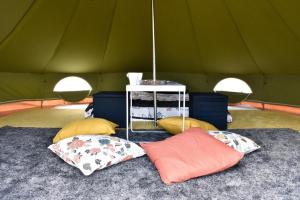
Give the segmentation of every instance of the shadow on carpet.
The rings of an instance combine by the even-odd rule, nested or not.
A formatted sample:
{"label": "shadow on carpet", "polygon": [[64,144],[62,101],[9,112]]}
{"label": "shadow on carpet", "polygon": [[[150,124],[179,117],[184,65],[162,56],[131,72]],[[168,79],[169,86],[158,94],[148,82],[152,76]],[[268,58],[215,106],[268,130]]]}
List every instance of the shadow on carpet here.
{"label": "shadow on carpet", "polygon": [[[90,176],[86,177],[77,169],[67,164],[49,150],[47,148],[51,143],[53,137],[59,129],[39,128],[24,128],[2,127],[0,131],[0,199],[6,200],[23,199],[40,200],[67,199],[99,199],[103,200],[124,199],[231,199],[300,199],[300,134],[290,129],[261,129],[233,130],[235,132],[248,137],[257,142],[262,148],[258,151],[245,156],[243,160],[236,166],[226,171],[212,175],[193,179],[182,183],[166,186],[161,182],[158,172],[146,156],[118,164],[94,173]],[[165,133],[154,133],[150,131],[146,133],[131,134],[132,140],[160,140],[170,136]],[[125,137],[125,131],[120,131],[116,134],[121,137]]]}

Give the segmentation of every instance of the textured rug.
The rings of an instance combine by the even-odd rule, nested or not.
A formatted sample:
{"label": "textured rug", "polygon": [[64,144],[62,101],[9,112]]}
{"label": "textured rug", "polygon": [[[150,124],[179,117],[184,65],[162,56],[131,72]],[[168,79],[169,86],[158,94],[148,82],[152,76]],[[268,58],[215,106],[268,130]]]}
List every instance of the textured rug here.
{"label": "textured rug", "polygon": [[[47,148],[58,129],[22,128],[2,127],[0,131],[0,199],[6,200],[23,199],[38,200],[45,199],[50,200],[67,199],[96,199],[100,200],[127,199],[241,199],[300,199],[300,134],[290,129],[265,129],[233,130],[235,132],[255,140],[263,148],[248,155],[236,166],[226,171],[212,175],[193,179],[186,182],[167,186],[161,182],[158,172],[146,156],[125,162],[96,172],[90,176],[86,177],[77,169],[68,165],[55,155]],[[165,133],[148,133],[131,134],[131,139],[159,140],[169,136]],[[117,134],[124,138],[124,130]]]}

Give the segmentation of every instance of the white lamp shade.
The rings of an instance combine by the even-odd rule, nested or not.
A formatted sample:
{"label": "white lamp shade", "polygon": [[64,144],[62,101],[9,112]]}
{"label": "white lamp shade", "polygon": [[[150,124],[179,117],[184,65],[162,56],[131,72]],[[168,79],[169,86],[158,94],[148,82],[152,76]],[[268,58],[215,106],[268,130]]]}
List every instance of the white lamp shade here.
{"label": "white lamp shade", "polygon": [[248,94],[252,94],[252,91],[250,87],[245,81],[235,78],[226,78],[217,83],[215,87],[214,88],[214,92],[230,92],[239,93]]}
{"label": "white lamp shade", "polygon": [[89,83],[85,80],[79,77],[73,76],[68,77],[64,78],[58,82],[55,86],[53,90],[55,92],[65,92],[82,91],[91,91],[92,89],[92,88]]}

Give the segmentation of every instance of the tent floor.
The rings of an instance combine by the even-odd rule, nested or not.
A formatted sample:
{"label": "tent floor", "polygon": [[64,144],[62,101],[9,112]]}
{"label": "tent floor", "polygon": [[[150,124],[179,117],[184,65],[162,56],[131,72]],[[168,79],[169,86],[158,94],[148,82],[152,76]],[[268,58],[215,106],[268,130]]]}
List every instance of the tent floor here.
{"label": "tent floor", "polygon": [[[36,127],[55,128],[59,128],[68,122],[74,120],[83,118],[83,109],[75,107],[69,107],[69,109],[65,109],[68,107],[58,107],[54,108],[39,108],[29,109],[5,116],[0,118],[0,127],[6,126],[23,127]],[[273,111],[251,110],[230,110],[234,121],[229,126],[230,129],[258,128],[291,128],[300,131],[300,116],[282,112]],[[134,128],[142,129],[153,128],[152,123],[150,122],[137,122],[134,124]]]}
{"label": "tent floor", "polygon": [[[1,182],[0,187],[0,200],[20,199],[45,200],[62,199],[119,200],[132,199],[136,200],[201,199],[237,200],[244,199],[280,199],[299,200],[300,190],[300,164],[299,159],[300,151],[299,147],[300,139],[300,134],[290,129],[235,129],[234,132],[250,138],[257,142],[262,148],[245,156],[239,164],[224,172],[190,180],[185,182],[168,186],[163,184],[156,169],[149,159],[145,156],[115,165],[105,169],[95,172],[90,176],[85,176],[77,169],[67,164],[47,148],[58,129],[20,128],[5,127],[0,129],[0,144],[1,148],[0,155],[1,160],[0,169]],[[161,140],[167,134],[150,132],[146,134],[132,133],[130,139],[134,141],[138,140],[153,141]],[[117,136],[125,138],[125,131],[118,131]]]}

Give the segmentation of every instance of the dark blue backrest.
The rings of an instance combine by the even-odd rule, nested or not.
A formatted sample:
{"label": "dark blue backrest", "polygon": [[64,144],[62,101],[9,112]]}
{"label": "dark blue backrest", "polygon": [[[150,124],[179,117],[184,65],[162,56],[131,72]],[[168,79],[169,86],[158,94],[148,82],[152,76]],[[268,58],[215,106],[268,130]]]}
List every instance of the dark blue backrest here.
{"label": "dark blue backrest", "polygon": [[126,93],[124,92],[100,92],[93,95],[94,109],[94,117],[100,118],[104,118],[118,124],[119,126],[120,127],[125,128],[126,126]]}
{"label": "dark blue backrest", "polygon": [[189,109],[190,117],[198,119],[209,122],[215,126],[219,129],[223,130],[227,129],[227,115],[228,97],[222,94],[216,93],[200,93],[196,92],[198,93],[190,93],[190,105]]}

